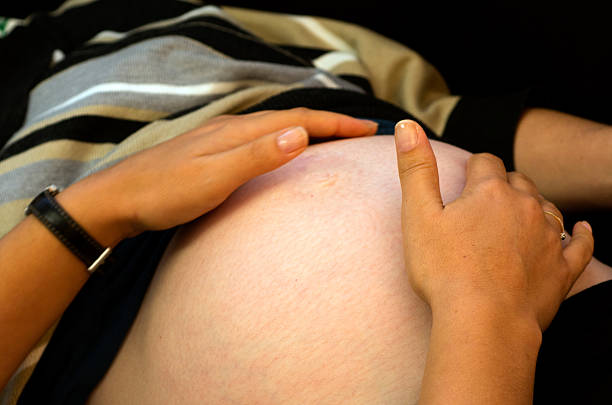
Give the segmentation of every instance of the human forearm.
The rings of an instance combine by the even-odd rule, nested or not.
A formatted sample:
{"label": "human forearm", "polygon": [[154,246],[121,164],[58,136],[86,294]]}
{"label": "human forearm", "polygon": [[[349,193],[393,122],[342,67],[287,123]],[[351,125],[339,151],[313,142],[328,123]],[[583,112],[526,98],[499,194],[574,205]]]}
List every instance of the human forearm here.
{"label": "human forearm", "polygon": [[530,108],[523,113],[516,130],[514,149],[514,158],[516,170],[525,174],[533,180],[542,194],[562,208],[610,208],[612,199],[612,160],[609,155],[612,148],[612,127],[607,125],[552,110],[537,108]]}
{"label": "human forearm", "polygon": [[[88,278],[86,266],[67,248],[34,216],[30,215],[0,241],[0,325],[0,386],[5,385],[10,376],[32,347],[45,332],[62,314]],[[56,199],[63,207],[84,229],[104,246],[114,247],[128,232],[120,220],[120,210],[113,204],[112,193],[102,175],[97,175],[74,185],[57,195]]]}
{"label": "human forearm", "polygon": [[499,311],[489,309],[482,305],[464,309],[452,308],[441,311],[434,311],[430,344],[419,404],[522,404],[531,403],[532,399],[536,360],[541,340],[541,333],[536,322],[524,322],[518,317],[505,315]]}

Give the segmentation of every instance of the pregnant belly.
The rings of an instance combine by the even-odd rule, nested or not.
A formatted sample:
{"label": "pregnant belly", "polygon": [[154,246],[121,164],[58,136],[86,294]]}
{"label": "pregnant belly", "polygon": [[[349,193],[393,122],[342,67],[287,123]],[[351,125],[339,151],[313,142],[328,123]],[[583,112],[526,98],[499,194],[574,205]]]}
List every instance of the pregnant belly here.
{"label": "pregnant belly", "polygon": [[[311,146],[295,160],[242,186],[215,210],[183,228],[176,235],[163,257],[136,321],[109,372],[90,398],[90,404],[116,403],[299,404],[395,404],[416,403],[425,362],[431,319],[429,308],[411,290],[404,268],[401,233],[401,192],[397,171],[394,141],[390,135],[328,142]],[[463,189],[465,166],[469,153],[443,143],[433,142],[439,165],[441,192],[446,203],[456,198]]]}

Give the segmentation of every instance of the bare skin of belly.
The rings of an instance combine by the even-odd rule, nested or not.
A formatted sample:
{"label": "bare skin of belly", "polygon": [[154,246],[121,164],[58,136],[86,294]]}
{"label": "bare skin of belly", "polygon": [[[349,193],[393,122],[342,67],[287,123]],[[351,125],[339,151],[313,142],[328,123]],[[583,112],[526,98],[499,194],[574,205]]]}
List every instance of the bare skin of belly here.
{"label": "bare skin of belly", "polygon": [[[136,320],[110,370],[90,398],[89,404],[401,404],[416,403],[427,353],[431,316],[428,306],[413,293],[404,269],[401,233],[401,190],[398,177],[394,141],[392,135],[342,140],[313,145],[293,161],[242,186],[218,208],[179,231],[165,253]],[[438,159],[441,190],[445,204],[457,198],[463,188],[467,152],[440,142],[432,142]],[[593,259],[570,293],[612,278],[612,269]]]}

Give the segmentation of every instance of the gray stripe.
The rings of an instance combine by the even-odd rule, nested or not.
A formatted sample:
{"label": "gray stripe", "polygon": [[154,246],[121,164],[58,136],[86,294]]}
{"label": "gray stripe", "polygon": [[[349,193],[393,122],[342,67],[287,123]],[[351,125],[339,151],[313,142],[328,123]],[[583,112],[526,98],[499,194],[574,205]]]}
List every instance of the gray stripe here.
{"label": "gray stripe", "polygon": [[27,198],[31,198],[39,193],[42,189],[51,184],[57,185],[63,188],[73,183],[88,170],[95,165],[95,161],[83,162],[79,161],[54,159],[37,162],[24,166],[8,172],[0,176],[0,205],[15,200]]}
{"label": "gray stripe", "polygon": [[65,159],[51,159],[33,163],[17,168],[0,176],[0,205],[16,200],[27,198],[32,198],[50,184],[55,184],[61,188],[65,188],[78,181],[98,171],[103,170],[112,166],[129,156],[125,156],[120,158],[111,160],[100,165],[101,159],[96,159],[85,162]]}
{"label": "gray stripe", "polygon": [[319,80],[315,80],[314,76],[323,73],[339,87],[359,91],[358,87],[315,68],[307,68],[260,62],[235,60],[221,55],[210,48],[193,40],[178,36],[169,36],[147,40],[125,48],[112,54],[92,59],[62,71],[39,85],[31,92],[30,102],[26,119],[26,126],[50,116],[82,106],[106,104],[162,111],[172,113],[209,102],[226,94],[179,95],[173,94],[152,94],[133,92],[99,92],[57,109],[63,103],[97,85],[108,83],[155,84],[179,86],[200,85],[208,83],[250,80],[284,84],[297,84],[319,87],[327,87]]}

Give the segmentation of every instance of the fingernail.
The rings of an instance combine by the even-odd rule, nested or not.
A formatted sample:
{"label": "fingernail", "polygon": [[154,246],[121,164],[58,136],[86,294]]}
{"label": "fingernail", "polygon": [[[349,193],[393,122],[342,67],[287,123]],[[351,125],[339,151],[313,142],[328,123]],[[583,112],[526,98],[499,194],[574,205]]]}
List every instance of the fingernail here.
{"label": "fingernail", "polygon": [[308,136],[306,130],[302,127],[294,127],[290,128],[277,137],[277,144],[280,150],[286,153],[290,153],[307,146],[308,142]]}
{"label": "fingernail", "polygon": [[395,135],[397,139],[397,147],[400,152],[407,152],[411,150],[416,146],[418,140],[417,125],[415,121],[409,120],[402,120],[397,123],[395,127]]}
{"label": "fingernail", "polygon": [[359,119],[368,126],[370,130],[372,130],[376,131],[378,127],[378,123],[377,122],[366,119]]}
{"label": "fingernail", "polygon": [[582,225],[586,228],[592,233],[592,228],[590,224],[586,221],[582,221]]}

